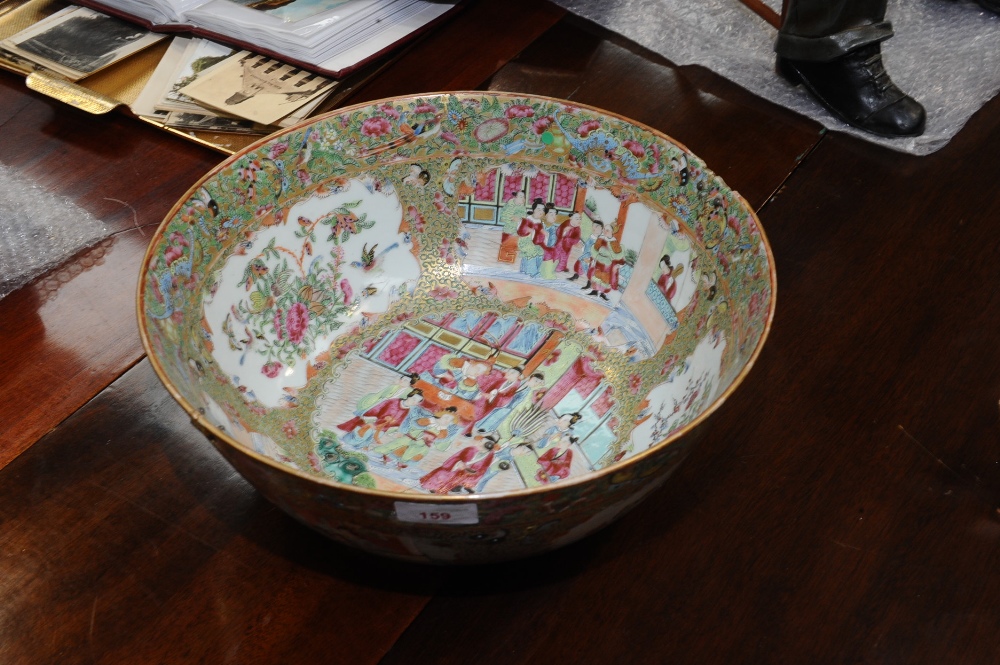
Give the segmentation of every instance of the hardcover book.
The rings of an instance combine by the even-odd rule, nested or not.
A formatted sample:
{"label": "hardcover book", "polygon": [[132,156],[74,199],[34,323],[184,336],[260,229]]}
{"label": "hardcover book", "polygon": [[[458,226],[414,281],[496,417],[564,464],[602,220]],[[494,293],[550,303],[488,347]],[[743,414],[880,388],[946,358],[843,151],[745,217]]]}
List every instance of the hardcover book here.
{"label": "hardcover book", "polygon": [[372,59],[410,39],[455,9],[461,0],[91,0],[76,0],[80,4],[140,23],[156,32],[187,32],[269,56],[331,77],[342,77]]}

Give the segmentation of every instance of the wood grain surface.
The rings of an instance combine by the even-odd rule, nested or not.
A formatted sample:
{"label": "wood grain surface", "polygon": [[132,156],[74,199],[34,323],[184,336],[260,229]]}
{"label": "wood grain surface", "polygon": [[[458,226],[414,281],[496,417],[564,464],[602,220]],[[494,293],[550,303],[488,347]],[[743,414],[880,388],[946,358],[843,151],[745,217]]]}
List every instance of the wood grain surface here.
{"label": "wood grain surface", "polygon": [[[118,230],[112,240],[0,303],[0,451],[27,449],[0,472],[0,663],[328,663],[435,664],[601,663],[994,665],[1000,661],[1000,421],[1000,356],[995,341],[1000,316],[996,160],[1000,150],[1000,99],[989,102],[945,149],[924,158],[906,156],[819,128],[696,67],[678,67],[547,4],[518,0],[516,13],[479,1],[417,44],[359,92],[353,101],[454,87],[520,91],[596,105],[660,129],[693,150],[758,210],[778,264],[778,309],[771,336],[747,380],[713,417],[701,443],[667,484],[611,527],[575,545],[529,560],[474,568],[422,568],[374,559],[325,541],[271,506],[225,464],[175,405],[138,352],[131,295],[147,232],[216,156],[122,118],[91,119],[21,91],[15,78],[0,78],[0,159],[72,197]],[[105,199],[124,200],[137,210],[139,231],[129,210]],[[92,293],[87,312],[80,312],[79,293]]]}
{"label": "wood grain surface", "polygon": [[220,160],[217,153],[168,136],[121,114],[93,116],[32,93],[13,74],[0,76],[0,162],[17,170],[55,196],[66,197],[101,220],[112,234],[103,242],[83,252],[39,280],[0,301],[0,402],[0,468],[99,392],[142,356],[134,310],[135,286],[142,255],[155,227],[194,181]]}
{"label": "wood grain surface", "polygon": [[298,524],[263,499],[215,452],[161,385],[146,360],[142,362],[7,467],[0,482],[0,618],[0,663],[297,663],[314,662],[375,663],[421,609],[438,583],[433,574],[415,574],[411,568],[377,561],[333,544]]}

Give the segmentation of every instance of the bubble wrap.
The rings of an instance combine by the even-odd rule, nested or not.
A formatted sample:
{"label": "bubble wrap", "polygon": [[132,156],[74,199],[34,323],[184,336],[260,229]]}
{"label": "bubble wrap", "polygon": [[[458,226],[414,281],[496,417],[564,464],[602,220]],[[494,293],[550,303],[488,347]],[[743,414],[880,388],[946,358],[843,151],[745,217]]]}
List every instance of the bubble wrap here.
{"label": "bubble wrap", "polygon": [[[791,86],[775,73],[773,46],[777,31],[737,0],[702,0],[694,3],[683,0],[553,0],[557,4],[630,39],[680,65],[702,65],[762,97],[811,118],[830,129],[845,132],[908,154],[925,155],[942,148],[964,125],[969,117],[1000,90],[1000,17],[982,9],[972,0],[889,0],[886,18],[893,23],[895,36],[883,44],[884,63],[892,78],[900,87],[924,105],[928,115],[925,133],[921,137],[890,139],[877,137],[847,126],[819,106],[802,87]],[[765,0],[769,6],[780,13],[781,0]]]}
{"label": "bubble wrap", "polygon": [[53,195],[7,166],[0,165],[0,299],[65,260],[82,249],[90,246],[108,236],[109,232],[105,225],[89,213],[67,199]]}

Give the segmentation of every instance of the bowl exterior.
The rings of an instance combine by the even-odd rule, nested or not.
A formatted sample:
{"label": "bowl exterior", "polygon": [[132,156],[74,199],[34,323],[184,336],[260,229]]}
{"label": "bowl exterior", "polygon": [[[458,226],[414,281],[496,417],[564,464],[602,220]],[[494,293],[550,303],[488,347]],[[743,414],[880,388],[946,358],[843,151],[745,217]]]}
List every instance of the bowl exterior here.
{"label": "bowl exterior", "polygon": [[305,525],[342,544],[380,556],[417,563],[446,564],[481,564],[517,559],[542,553],[573,543],[605,527],[645,499],[668,479],[702,436],[707,424],[702,423],[676,442],[621,469],[581,482],[553,487],[550,491],[522,496],[479,497],[453,501],[423,502],[419,510],[468,514],[468,506],[475,506],[476,524],[402,521],[397,511],[399,499],[382,495],[366,495],[339,486],[316,482],[290,474],[208,434],[212,443],[234,468],[271,502]]}

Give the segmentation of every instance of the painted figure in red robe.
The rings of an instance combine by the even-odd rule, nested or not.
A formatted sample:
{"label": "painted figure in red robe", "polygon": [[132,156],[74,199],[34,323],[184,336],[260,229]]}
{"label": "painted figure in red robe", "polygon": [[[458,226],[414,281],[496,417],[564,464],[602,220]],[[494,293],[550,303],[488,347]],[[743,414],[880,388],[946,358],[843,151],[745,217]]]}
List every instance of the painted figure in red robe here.
{"label": "painted figure in red robe", "polygon": [[420,485],[432,493],[443,494],[463,491],[472,494],[482,477],[488,470],[494,459],[493,449],[497,443],[491,438],[485,437],[480,439],[481,447],[471,446],[463,448],[446,460],[441,466],[420,478]]}
{"label": "painted figure in red robe", "polygon": [[578,441],[578,437],[564,437],[538,457],[538,461],[540,468],[536,475],[538,481],[544,483],[554,482],[569,477],[573,454],[570,446]]}
{"label": "painted figure in red robe", "polygon": [[363,442],[370,433],[376,442],[381,444],[380,435],[393,428],[397,428],[401,425],[408,414],[410,409],[421,404],[423,399],[423,392],[419,389],[413,389],[401,398],[391,398],[377,404],[361,414],[337,426],[341,430]]}
{"label": "painted figure in red robe", "polygon": [[481,389],[479,394],[473,402],[474,410],[474,420],[468,424],[467,434],[471,434],[474,426],[482,421],[497,409],[507,406],[521,387],[523,367],[511,367],[499,372],[495,371],[483,378],[488,380],[481,383],[486,390]]}
{"label": "painted figure in red robe", "polygon": [[664,255],[660,261],[661,274],[656,283],[659,289],[663,294],[669,304],[673,305],[672,300],[676,294],[677,288],[677,278],[683,271],[683,266],[673,267],[668,255]]}
{"label": "painted figure in red robe", "polygon": [[592,295],[598,295],[605,300],[608,300],[607,293],[618,288],[619,269],[624,263],[624,253],[621,245],[614,234],[614,227],[609,224],[604,227],[602,236],[598,238],[593,247],[594,263],[591,276]]}
{"label": "painted figure in red robe", "polygon": [[567,272],[569,256],[572,249],[581,240],[581,214],[578,212],[574,212],[569,219],[561,223],[557,230],[556,235],[553,252],[556,264],[554,269],[558,272]]}

